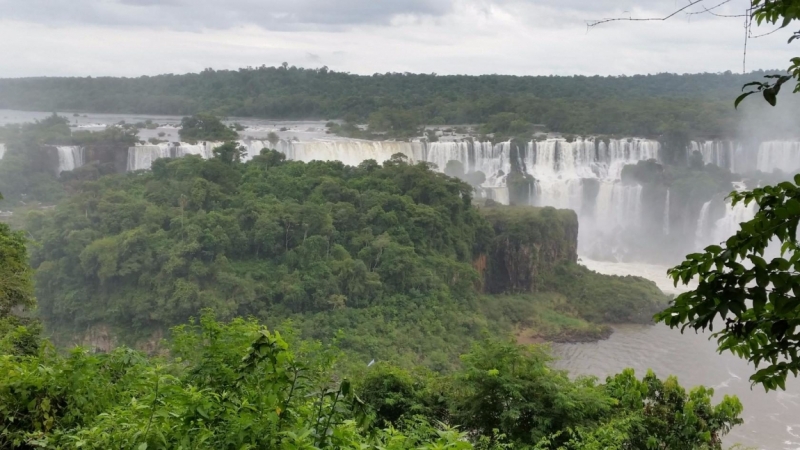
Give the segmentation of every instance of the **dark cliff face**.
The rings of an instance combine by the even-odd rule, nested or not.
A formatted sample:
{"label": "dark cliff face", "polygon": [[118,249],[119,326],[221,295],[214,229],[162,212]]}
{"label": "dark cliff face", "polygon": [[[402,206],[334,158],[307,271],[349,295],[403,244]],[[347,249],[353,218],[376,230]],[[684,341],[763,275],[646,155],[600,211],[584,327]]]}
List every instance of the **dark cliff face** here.
{"label": "dark cliff face", "polygon": [[480,254],[476,260],[476,267],[483,276],[485,292],[494,294],[535,292],[539,290],[545,278],[552,273],[554,267],[564,262],[577,262],[578,219],[574,211],[549,208],[492,206],[482,210],[494,229],[495,236],[485,256]]}
{"label": "dark cliff face", "polygon": [[86,162],[97,162],[102,165],[112,168],[114,173],[121,173],[125,172],[127,167],[128,149],[130,145],[125,142],[100,142],[90,144],[86,146]]}
{"label": "dark cliff face", "polygon": [[57,146],[45,145],[43,146],[38,146],[31,149],[29,158],[34,171],[39,172],[48,172],[58,175],[59,159]]}

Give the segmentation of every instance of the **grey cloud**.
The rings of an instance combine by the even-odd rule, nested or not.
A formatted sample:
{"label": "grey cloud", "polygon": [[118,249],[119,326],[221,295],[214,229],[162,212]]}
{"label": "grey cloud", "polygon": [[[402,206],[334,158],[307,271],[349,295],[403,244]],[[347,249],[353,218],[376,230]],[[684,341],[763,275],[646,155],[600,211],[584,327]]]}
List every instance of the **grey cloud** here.
{"label": "grey cloud", "polygon": [[[0,0],[1,18],[55,26],[70,26],[93,25],[117,27],[163,28],[184,31],[208,29],[228,29],[242,26],[253,25],[268,30],[335,30],[363,24],[386,24],[399,15],[421,17],[441,17],[468,6],[475,6],[489,10],[496,6],[503,8],[547,7],[571,15],[573,19],[594,20],[622,14],[626,11],[646,9],[651,12],[667,14],[684,4],[675,0]],[[746,6],[748,0],[734,0],[724,6],[725,11],[738,10]]]}
{"label": "grey cloud", "polygon": [[399,15],[440,16],[450,12],[453,5],[451,0],[399,0],[395,1],[375,0],[161,0],[0,0],[0,8],[3,12],[3,18],[50,25],[82,25],[160,27],[183,30],[202,28],[223,29],[246,25],[254,25],[267,29],[281,29],[347,26],[347,25],[388,23],[391,19]]}

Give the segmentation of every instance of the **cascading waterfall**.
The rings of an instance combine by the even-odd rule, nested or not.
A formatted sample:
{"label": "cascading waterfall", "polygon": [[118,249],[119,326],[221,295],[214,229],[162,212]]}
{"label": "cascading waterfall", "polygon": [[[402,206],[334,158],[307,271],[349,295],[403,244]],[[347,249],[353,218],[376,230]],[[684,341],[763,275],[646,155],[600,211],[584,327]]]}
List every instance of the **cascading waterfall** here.
{"label": "cascading waterfall", "polygon": [[744,202],[740,202],[733,206],[731,202],[726,202],[726,206],[725,215],[715,223],[712,233],[713,238],[712,242],[716,244],[725,241],[739,231],[741,222],[746,222],[754,218],[757,210],[757,206],[755,202],[751,202],[749,205],[745,206]]}
{"label": "cascading waterfall", "polygon": [[[128,157],[127,170],[131,171],[149,169],[154,161],[160,158],[177,157],[181,157],[189,155],[198,155],[205,159],[210,159],[213,155],[213,149],[224,144],[221,142],[202,142],[194,144],[181,142],[177,143],[168,143],[137,145],[128,149]],[[238,145],[246,149],[246,154],[244,159],[248,160],[259,153],[261,149],[273,147],[268,141],[249,140],[236,141]]]}
{"label": "cascading waterfall", "polygon": [[712,200],[709,200],[702,205],[699,216],[695,234],[695,247],[698,249],[702,249],[707,245],[706,238],[708,231],[709,223],[709,213]]}
{"label": "cascading waterfall", "polygon": [[58,166],[57,170],[59,174],[64,171],[70,171],[82,166],[84,163],[84,148],[77,146],[57,146],[58,160]]}
{"label": "cascading waterfall", "polygon": [[528,171],[538,179],[550,178],[554,176],[564,178],[591,178],[609,180],[620,180],[623,167],[628,164],[635,164],[639,161],[653,159],[658,159],[659,145],[657,141],[641,139],[620,139],[610,140],[578,139],[572,142],[568,142],[563,139],[549,139],[541,142],[531,142],[526,151],[525,163]]}
{"label": "cascading waterfall", "polygon": [[657,141],[641,139],[598,140],[592,139],[579,139],[569,142],[563,139],[550,139],[540,142],[532,142],[526,147],[522,161],[525,171],[535,178],[533,204],[537,206],[550,206],[575,210],[580,217],[579,243],[583,249],[614,246],[625,239],[624,230],[640,226],[642,219],[642,187],[638,185],[627,185],[621,182],[621,174],[624,166],[651,159],[658,159],[659,145]]}
{"label": "cascading waterfall", "polygon": [[0,158],[1,160],[4,156],[6,151],[6,147],[5,144],[1,143],[0,144]]}
{"label": "cascading waterfall", "polygon": [[[302,142],[298,141],[282,140],[274,144],[267,141],[253,140],[242,140],[236,142],[247,150],[246,160],[251,159],[264,148],[270,148],[286,154],[287,159],[308,162],[315,160],[331,161],[336,160],[348,165],[357,165],[369,158],[382,163],[398,153],[405,155],[413,162],[426,161],[434,164],[442,172],[450,160],[460,161],[467,172],[481,171],[487,176],[487,187],[496,190],[505,187],[505,177],[510,171],[510,143],[502,143],[495,145],[489,142],[472,142],[468,141],[427,143],[423,141],[404,142],[398,141],[322,140]],[[197,144],[177,143],[162,143],[154,145],[137,145],[128,149],[128,171],[148,169],[157,158],[178,157],[192,154],[207,158],[213,157],[213,149],[224,143],[218,142],[206,142]],[[499,194],[507,202],[508,194]]]}
{"label": "cascading waterfall", "polygon": [[[382,163],[396,153],[401,153],[416,161],[423,160],[420,143],[398,142],[360,141],[353,140],[300,142],[283,140],[273,144],[267,141],[253,140],[241,140],[236,143],[247,151],[244,160],[250,160],[266,147],[285,153],[287,159],[308,162],[314,160],[339,160],[348,165],[356,165],[367,159],[374,159]],[[213,157],[213,149],[223,144],[222,142],[206,142],[192,144],[182,143],[162,143],[154,145],[137,145],[128,149],[128,171],[149,169],[155,159],[170,157],[180,157],[188,155],[198,155],[206,159]]]}
{"label": "cascading waterfall", "polygon": [[734,172],[746,172],[751,169],[754,163],[757,170],[768,173],[779,171],[786,173],[800,172],[800,141],[765,141],[760,144],[757,151],[757,156],[754,152],[749,157],[741,142],[726,140],[708,140],[706,141],[692,141],[687,148],[687,157],[690,157],[694,151],[701,153],[704,164],[713,164]]}
{"label": "cascading waterfall", "polygon": [[[640,232],[657,208],[663,215],[661,223],[655,223],[665,235],[673,234],[671,192],[667,191],[663,207],[644,205],[642,185],[623,183],[621,175],[625,165],[658,158],[660,149],[657,141],[642,139],[578,139],[571,141],[564,139],[549,139],[530,143],[519,149],[510,142],[493,143],[467,140],[452,142],[410,142],[323,139],[312,141],[283,140],[273,143],[257,140],[242,140],[237,142],[247,150],[246,160],[256,156],[264,147],[283,152],[288,159],[308,162],[314,160],[337,160],[349,165],[357,165],[370,158],[381,163],[398,153],[407,156],[410,162],[429,162],[442,172],[450,161],[459,161],[467,173],[481,171],[487,176],[479,191],[483,196],[505,204],[509,203],[508,175],[518,169],[534,178],[526,188],[528,197],[532,205],[571,209],[577,212],[581,224],[579,240],[583,252],[589,251],[606,256],[623,254],[632,250],[641,240]],[[209,159],[220,142],[204,142],[199,144],[167,143],[155,145],[138,145],[129,149],[129,170],[148,169],[155,159],[193,154]],[[717,226],[708,219],[711,203],[704,205],[698,221],[695,241],[700,242],[709,238]],[[707,144],[706,158],[723,153],[734,147]],[[724,158],[720,156],[716,161],[723,165]]]}
{"label": "cascading waterfall", "polygon": [[690,153],[689,157],[694,151],[698,151],[702,155],[704,164],[713,164],[719,167],[728,169],[732,172],[736,172],[736,163],[735,165],[737,151],[741,150],[741,145],[733,141],[708,140],[700,142],[696,141],[692,141],[688,149]]}
{"label": "cascading waterfall", "polygon": [[594,225],[601,231],[611,232],[622,229],[628,226],[639,226],[641,222],[642,200],[642,185],[625,185],[621,183],[604,183],[600,185],[596,201],[596,209],[599,213],[595,215]]}
{"label": "cascading waterfall", "polygon": [[[657,159],[659,146],[656,141],[638,139],[599,141],[588,139],[579,139],[571,142],[561,139],[549,139],[542,142],[533,142],[528,145],[523,162],[528,173],[535,178],[537,186],[537,195],[534,203],[539,206],[551,206],[559,208],[571,208],[581,213],[584,196],[584,180],[595,180],[601,184],[619,184],[623,167],[628,164],[635,164],[640,160]],[[598,213],[603,214],[602,208],[594,208]]]}
{"label": "cascading waterfall", "polygon": [[663,224],[662,228],[664,235],[668,236],[670,233],[670,190],[667,188],[665,206],[664,211]]}
{"label": "cascading waterfall", "polygon": [[[443,171],[450,160],[460,161],[467,172],[483,172],[486,177],[486,181],[483,186],[483,191],[486,196],[504,204],[509,204],[509,195],[505,180],[511,169],[510,157],[512,148],[509,142],[496,144],[470,141],[429,143],[422,141],[403,142],[399,141],[373,141],[337,139],[333,140],[298,141],[282,140],[274,143],[258,140],[241,140],[236,143],[245,148],[247,153],[244,159],[248,160],[259,154],[262,149],[267,148],[273,149],[285,154],[287,159],[308,162],[315,160],[336,161],[355,166],[366,160],[372,159],[380,163],[390,159],[395,154],[404,154],[412,162],[426,161],[435,165],[439,171]],[[152,145],[137,145],[128,149],[127,171],[149,169],[157,158],[179,157],[191,154],[200,156],[207,159],[213,157],[213,149],[223,144],[222,142],[205,142],[197,144],[177,143],[163,143]]]}
{"label": "cascading waterfall", "polygon": [[[355,166],[366,160],[372,159],[380,163],[390,159],[395,154],[403,154],[413,161],[424,161],[425,144],[421,142],[371,141],[349,140],[334,140],[326,141],[321,140],[304,142],[290,141],[285,145],[276,149],[284,152],[288,159],[309,162],[313,160],[332,161],[337,160],[347,165]],[[444,164],[439,166],[439,170],[444,170]]]}
{"label": "cascading waterfall", "polygon": [[792,141],[769,141],[763,143],[759,146],[757,158],[757,170],[764,172],[771,173],[779,170],[785,173],[800,172],[800,142]]}

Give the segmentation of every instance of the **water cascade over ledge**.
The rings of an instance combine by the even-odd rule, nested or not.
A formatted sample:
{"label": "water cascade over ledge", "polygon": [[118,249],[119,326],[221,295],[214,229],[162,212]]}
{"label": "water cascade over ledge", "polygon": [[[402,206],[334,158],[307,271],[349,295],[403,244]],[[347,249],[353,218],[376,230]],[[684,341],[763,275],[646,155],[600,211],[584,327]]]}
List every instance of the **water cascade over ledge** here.
{"label": "water cascade over ledge", "polygon": [[57,146],[58,160],[58,166],[57,171],[59,174],[64,171],[71,171],[84,165],[84,148],[79,146]]}

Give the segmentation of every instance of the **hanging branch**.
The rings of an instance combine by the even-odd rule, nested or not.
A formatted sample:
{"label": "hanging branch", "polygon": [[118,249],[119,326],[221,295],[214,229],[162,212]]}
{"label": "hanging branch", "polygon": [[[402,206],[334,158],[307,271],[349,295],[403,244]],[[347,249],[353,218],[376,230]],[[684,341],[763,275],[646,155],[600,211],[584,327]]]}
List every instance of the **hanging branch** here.
{"label": "hanging branch", "polygon": [[702,11],[698,11],[688,12],[687,15],[710,14],[717,17],[726,18],[731,18],[748,17],[750,13],[746,14],[720,14],[712,11],[730,2],[732,0],[725,0],[720,3],[710,8],[700,5],[703,9]]}
{"label": "hanging branch", "polygon": [[635,18],[631,17],[625,18],[609,18],[593,22],[586,23],[588,27],[594,27],[606,23],[618,21],[665,21],[671,18],[695,5],[706,0],[691,0],[688,4],[682,7],[668,15],[664,17],[642,18]]}

